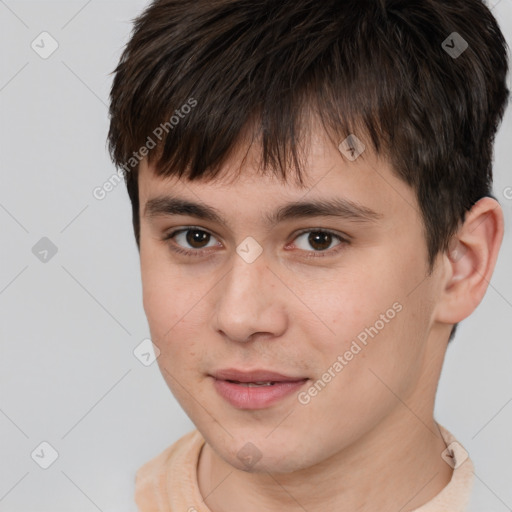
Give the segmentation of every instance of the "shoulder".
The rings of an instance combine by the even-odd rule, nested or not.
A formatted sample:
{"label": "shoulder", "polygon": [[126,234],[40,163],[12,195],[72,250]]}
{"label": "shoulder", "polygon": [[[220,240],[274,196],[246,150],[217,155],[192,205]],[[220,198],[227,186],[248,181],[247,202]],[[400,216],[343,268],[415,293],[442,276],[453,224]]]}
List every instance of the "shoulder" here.
{"label": "shoulder", "polygon": [[468,505],[464,512],[505,512],[509,510],[501,499],[491,489],[487,484],[477,477],[474,481]]}
{"label": "shoulder", "polygon": [[183,436],[156,456],[148,461],[137,470],[135,478],[135,501],[140,511],[147,512],[159,512],[168,510],[168,484],[169,480],[175,481],[177,486],[181,483],[175,479],[183,480],[188,484],[195,476],[197,458],[205,440],[196,429]]}

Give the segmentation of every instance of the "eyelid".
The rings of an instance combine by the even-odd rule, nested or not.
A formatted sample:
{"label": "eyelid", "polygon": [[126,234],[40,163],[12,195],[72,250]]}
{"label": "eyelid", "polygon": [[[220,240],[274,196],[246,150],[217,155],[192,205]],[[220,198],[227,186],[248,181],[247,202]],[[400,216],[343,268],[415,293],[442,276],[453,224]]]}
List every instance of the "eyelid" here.
{"label": "eyelid", "polygon": [[352,239],[350,235],[326,228],[305,228],[293,234],[294,237],[293,240],[304,233],[313,232],[327,233],[337,237],[342,241],[349,243]]}
{"label": "eyelid", "polygon": [[[167,241],[184,232],[196,230],[206,233],[216,238],[218,237],[210,231],[206,229],[202,228],[198,226],[186,226],[184,227],[171,229],[171,230],[163,235],[162,241]],[[187,249],[180,246],[176,244],[172,244],[175,246],[171,246],[171,250],[175,252],[180,254],[184,254],[188,256],[204,256],[204,253],[209,253],[212,248],[202,249]]]}
{"label": "eyelid", "polygon": [[[331,256],[336,254],[343,249],[339,248],[351,243],[352,237],[346,234],[341,234],[335,231],[325,228],[316,228],[305,228],[294,233],[293,234],[292,242],[301,235],[311,232],[318,233],[326,233],[331,235],[338,239],[340,243],[333,248],[323,251],[312,251],[298,250],[309,254],[303,258]],[[206,233],[216,238],[218,237],[207,229],[197,226],[186,226],[179,228],[174,228],[162,236],[162,241],[167,241],[184,232],[196,230]],[[170,248],[175,252],[182,254],[194,256],[201,256],[205,253],[210,253],[210,251],[213,247],[202,249],[186,249],[178,245]]]}

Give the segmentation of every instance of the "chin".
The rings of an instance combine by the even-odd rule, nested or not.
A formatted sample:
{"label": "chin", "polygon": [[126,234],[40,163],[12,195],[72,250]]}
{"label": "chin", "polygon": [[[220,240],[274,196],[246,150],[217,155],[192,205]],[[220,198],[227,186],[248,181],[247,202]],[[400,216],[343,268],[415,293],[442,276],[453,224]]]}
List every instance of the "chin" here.
{"label": "chin", "polygon": [[271,440],[267,438],[269,430],[260,435],[254,435],[254,430],[252,430],[253,435],[239,436],[225,440],[226,444],[213,443],[212,447],[225,462],[239,470],[249,473],[259,474],[274,473],[290,473],[307,468],[316,463],[314,454],[306,453],[304,449],[304,442],[297,441],[285,436],[277,437]]}

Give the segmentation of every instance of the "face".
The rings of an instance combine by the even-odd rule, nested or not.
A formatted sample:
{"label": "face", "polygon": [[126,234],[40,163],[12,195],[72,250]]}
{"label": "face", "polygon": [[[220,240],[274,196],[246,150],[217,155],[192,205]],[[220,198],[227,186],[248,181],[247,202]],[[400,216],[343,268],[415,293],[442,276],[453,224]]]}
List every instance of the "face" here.
{"label": "face", "polygon": [[[232,179],[247,151],[234,155],[219,179],[211,182],[156,177],[144,160],[139,173],[140,214],[141,218],[140,251],[144,307],[154,345],[160,349],[158,363],[164,379],[181,406],[217,455],[236,468],[252,471],[292,472],[314,466],[353,444],[386,421],[396,418],[405,411],[396,394],[418,411],[432,398],[437,377],[429,374],[432,319],[440,284],[436,272],[427,278],[427,251],[418,204],[413,190],[393,175],[389,164],[367,153],[353,161],[346,158],[318,132],[312,139],[307,161],[304,187],[256,172],[257,147],[251,148],[239,178]],[[345,202],[366,210],[366,215],[346,209],[334,212],[292,208],[278,218],[274,214],[293,202]],[[164,200],[169,196],[213,209],[219,218],[199,216],[196,211],[179,209]],[[227,381],[278,382],[262,386],[233,383]],[[274,372],[280,376],[252,372]],[[233,369],[239,373],[221,373]]]}

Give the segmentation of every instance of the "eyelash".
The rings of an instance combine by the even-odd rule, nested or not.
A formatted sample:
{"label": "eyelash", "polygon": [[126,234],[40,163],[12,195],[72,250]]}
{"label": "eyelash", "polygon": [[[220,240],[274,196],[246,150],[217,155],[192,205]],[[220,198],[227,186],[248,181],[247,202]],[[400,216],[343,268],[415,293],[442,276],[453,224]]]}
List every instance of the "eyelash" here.
{"label": "eyelash", "polygon": [[[341,242],[333,249],[322,251],[305,251],[311,253],[304,258],[314,258],[332,256],[343,250],[344,246],[350,244],[349,240],[334,232],[323,229],[306,229],[296,234],[294,240],[305,233],[323,233],[331,235],[338,239]],[[203,249],[189,250],[184,249],[179,246],[174,244],[170,244],[170,248],[175,252],[187,256],[191,256],[200,257],[205,255],[203,253],[207,251]],[[191,231],[199,231],[214,236],[204,229],[196,227],[188,227],[175,230],[166,235],[161,239],[164,241],[170,240],[180,233]]]}

